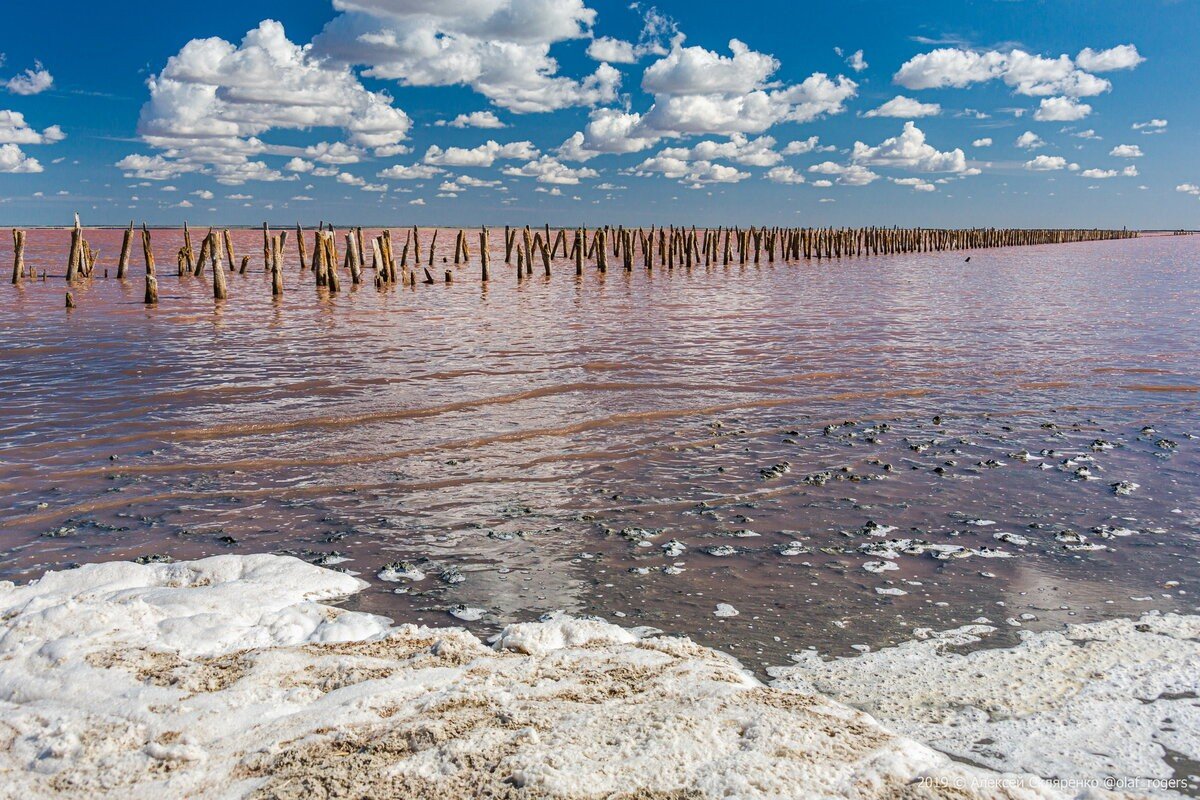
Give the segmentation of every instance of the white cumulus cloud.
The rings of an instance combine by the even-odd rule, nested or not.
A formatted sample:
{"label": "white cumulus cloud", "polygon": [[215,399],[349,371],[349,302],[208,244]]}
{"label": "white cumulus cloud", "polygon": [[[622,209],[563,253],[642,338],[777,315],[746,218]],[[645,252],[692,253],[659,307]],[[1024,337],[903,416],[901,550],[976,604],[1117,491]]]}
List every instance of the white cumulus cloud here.
{"label": "white cumulus cloud", "polygon": [[863,117],[889,117],[911,119],[940,115],[942,107],[936,103],[924,103],[908,97],[898,95],[880,106],[865,113]]}
{"label": "white cumulus cloud", "polygon": [[1092,107],[1075,99],[1067,97],[1051,97],[1042,99],[1038,108],[1034,115],[1034,119],[1038,121],[1076,121],[1082,119],[1091,113]]}

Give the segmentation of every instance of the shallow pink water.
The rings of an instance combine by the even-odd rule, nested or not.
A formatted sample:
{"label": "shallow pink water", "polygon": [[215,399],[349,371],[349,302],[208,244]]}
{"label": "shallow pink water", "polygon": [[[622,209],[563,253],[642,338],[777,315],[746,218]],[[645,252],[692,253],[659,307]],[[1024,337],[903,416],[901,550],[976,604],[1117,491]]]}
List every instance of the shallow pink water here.
{"label": "shallow pink water", "polygon": [[[374,586],[352,603],[403,620],[446,621],[445,609],[459,603],[486,609],[483,628],[561,607],[685,633],[756,663],[811,645],[835,650],[908,638],[913,627],[1034,614],[1033,627],[1157,609],[1192,610],[1197,589],[1197,393],[1200,389],[1198,238],[1176,237],[984,251],[900,256],[723,268],[575,271],[564,259],[519,285],[494,232],[492,282],[482,286],[474,263],[456,269],[454,283],[377,291],[371,284],[330,296],[299,268],[289,240],[285,295],[275,302],[262,267],[261,231],[235,231],[236,251],[252,255],[250,273],[230,276],[230,300],[214,303],[209,277],[175,277],[179,231],[155,231],[161,302],[144,307],[140,250],[128,281],[113,279],[121,231],[88,232],[101,257],[95,277],[72,288],[78,308],[64,310],[65,231],[30,231],[28,260],[53,277],[9,287],[11,240],[0,236],[0,550],[0,577],[20,580],[69,563],[157,555],[184,558],[222,552],[287,551],[313,560],[335,552]],[[1007,551],[1012,558],[901,556],[894,571],[868,573],[860,545],[899,537]],[[375,577],[382,565],[428,558],[421,583],[388,583]],[[1055,536],[1069,529],[1108,549],[1071,552]],[[435,275],[451,249],[454,231],[441,231]],[[869,520],[898,529],[880,538],[861,530]],[[1109,539],[1090,530],[1104,524],[1134,533]],[[997,530],[1030,539],[1020,547],[993,538]],[[661,545],[675,539],[687,548],[680,556],[664,556]],[[732,603],[740,616],[714,618],[716,603]],[[1129,497],[1113,493],[1119,480],[1140,484]],[[759,471],[785,461],[790,471],[764,477]],[[794,540],[810,553],[779,555]]]}

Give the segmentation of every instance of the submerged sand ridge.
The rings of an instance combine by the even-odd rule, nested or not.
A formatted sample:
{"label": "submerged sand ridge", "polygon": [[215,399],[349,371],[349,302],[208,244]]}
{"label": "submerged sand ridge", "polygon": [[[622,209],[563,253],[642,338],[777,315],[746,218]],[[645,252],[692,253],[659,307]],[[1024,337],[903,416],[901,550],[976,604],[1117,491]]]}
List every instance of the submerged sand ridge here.
{"label": "submerged sand ridge", "polygon": [[[516,798],[669,797],[1031,798],[1141,796],[1090,789],[1064,791],[1035,777],[964,765],[894,729],[900,725],[934,735],[921,717],[942,713],[918,693],[906,708],[894,678],[926,642],[860,659],[826,663],[816,659],[783,669],[773,687],[759,682],[733,658],[686,640],[564,615],[506,627],[490,647],[464,629],[415,627],[326,604],[366,585],[355,578],[286,556],[224,556],[173,564],[105,563],[49,574],[33,584],[0,583],[0,795],[12,797],[512,797]],[[1126,709],[1153,678],[1179,702],[1198,688],[1196,618],[1167,616],[1130,623],[1154,659],[1137,661],[1142,682],[1104,680],[1125,629],[1112,625],[1091,636],[1083,625],[1065,635],[1072,642],[1105,642],[1098,651],[1081,645],[1074,660],[1016,655],[1010,672],[1003,652],[1044,653],[1046,645],[1038,634],[1011,651],[992,651],[988,684],[1004,683],[1020,698],[1024,668],[1035,662],[1051,686],[1059,665],[1104,687],[1096,692]],[[941,650],[915,678],[920,687],[942,682],[948,699],[972,701],[972,670],[948,670]],[[872,681],[880,681],[879,712],[892,726],[828,697],[823,681],[842,667],[855,678],[836,678],[850,702],[869,704]],[[1062,691],[1010,702],[1008,713],[1043,719],[1061,703]],[[1116,747],[1105,774],[1143,774],[1145,747],[1132,756]],[[1070,754],[1048,753],[1037,765],[1046,777],[1103,777],[1073,773]],[[1179,730],[1170,743],[1179,752],[1195,752],[1196,729],[1173,707]]]}

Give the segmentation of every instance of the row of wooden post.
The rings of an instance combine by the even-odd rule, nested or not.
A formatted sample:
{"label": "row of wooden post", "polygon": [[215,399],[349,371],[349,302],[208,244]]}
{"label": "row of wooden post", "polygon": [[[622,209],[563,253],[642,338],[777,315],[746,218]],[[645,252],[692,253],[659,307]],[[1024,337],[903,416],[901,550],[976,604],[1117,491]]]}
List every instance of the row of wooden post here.
{"label": "row of wooden post", "polygon": [[[703,266],[837,258],[1137,238],[1138,232],[1125,230],[1071,229],[794,228],[763,227],[699,229],[682,227],[559,229],[553,235],[549,225],[541,229],[505,227],[505,264],[512,264],[515,256],[517,282],[532,276],[535,260],[549,277],[553,259],[560,257],[573,261],[577,276],[583,274],[585,261],[593,261],[600,272],[607,272],[610,254],[628,272],[639,258],[644,269]],[[362,284],[368,265],[362,227],[344,233],[344,255],[339,259],[337,233],[323,222],[313,234],[311,261],[302,226],[295,226],[300,269],[313,272],[315,284],[335,294],[341,290],[339,260],[355,286]],[[438,232],[435,228],[423,260],[419,228],[406,229],[404,244],[397,260],[391,230],[386,229],[371,240],[369,268],[375,272],[375,286],[382,288],[392,283],[415,288],[420,267],[424,283],[432,284]],[[202,276],[207,262],[212,272],[214,299],[227,299],[228,287],[221,259],[231,273],[237,260],[229,230],[208,230],[196,254],[190,228],[184,224],[184,243],[177,253],[178,276]],[[69,283],[92,276],[99,254],[88,245],[77,214],[72,229],[66,276]],[[270,274],[273,295],[283,295],[283,263],[288,230],[275,234],[263,223],[263,269]],[[150,230],[143,224],[140,233],[146,269],[146,304],[158,303],[158,289]],[[26,276],[25,255],[26,231],[14,229],[13,284]],[[132,221],[124,233],[116,277],[126,279],[136,231]],[[481,280],[490,281],[489,230],[484,226],[478,235]],[[460,228],[455,239],[453,261],[456,266],[472,260],[468,234]],[[245,275],[251,258],[243,255],[237,271]],[[445,269],[444,282],[453,281],[453,270]]]}

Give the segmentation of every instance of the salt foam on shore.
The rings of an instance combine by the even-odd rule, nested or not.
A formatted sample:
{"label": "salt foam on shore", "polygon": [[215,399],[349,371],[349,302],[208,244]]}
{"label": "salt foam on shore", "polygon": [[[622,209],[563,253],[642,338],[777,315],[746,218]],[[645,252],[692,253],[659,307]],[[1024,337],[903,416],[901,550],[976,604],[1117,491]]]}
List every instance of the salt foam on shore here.
{"label": "salt foam on shore", "polygon": [[0,795],[7,797],[281,797],[436,797],[591,798],[595,797],[878,798],[1050,798],[1063,796],[1035,778],[1014,778],[997,787],[998,773],[957,764],[924,744],[893,733],[863,713],[805,689],[766,687],[728,656],[679,638],[648,638],[602,621],[561,616],[508,627],[490,648],[464,629],[391,626],[387,619],[321,604],[365,585],[354,578],[283,556],[219,556],[186,564],[94,564],[19,586],[0,583]]}
{"label": "salt foam on shore", "polygon": [[976,643],[995,629],[978,624],[847,659],[825,660],[813,653],[797,654],[795,666],[772,669],[773,686],[823,694],[867,711],[888,726],[962,760],[1000,770],[1032,773],[1063,782],[1082,782],[1110,776],[1119,785],[1149,796],[1182,797],[1181,789],[1200,790],[1194,779],[1200,759],[1200,616],[1148,614],[1139,620],[1119,619],[1067,626],[1066,631],[1021,632],[1022,642],[1014,647],[955,652],[955,646]]}

